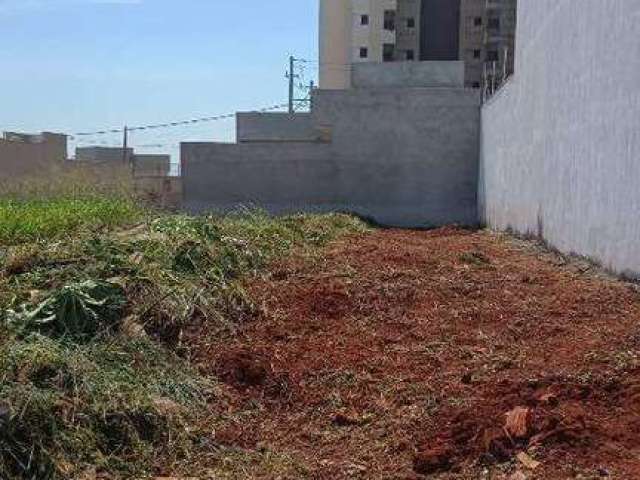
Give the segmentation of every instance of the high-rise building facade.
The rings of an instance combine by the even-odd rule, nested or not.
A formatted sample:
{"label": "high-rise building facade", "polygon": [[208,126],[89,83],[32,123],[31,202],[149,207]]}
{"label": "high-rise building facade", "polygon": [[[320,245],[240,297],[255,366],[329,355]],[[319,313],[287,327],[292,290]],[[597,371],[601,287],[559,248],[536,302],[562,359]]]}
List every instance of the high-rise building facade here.
{"label": "high-rise building facade", "polygon": [[465,86],[473,88],[480,88],[483,81],[484,64],[486,60],[485,35],[485,29],[487,22],[486,6],[487,0],[461,0],[460,10],[459,51],[459,59],[465,61]]}
{"label": "high-rise building facade", "polygon": [[422,0],[421,13],[421,20],[420,59],[424,61],[452,61],[459,60],[459,38],[458,34],[460,21],[460,0]]}
{"label": "high-rise building facade", "polygon": [[366,62],[382,62],[419,60],[420,52],[420,18],[421,0],[320,0],[320,87],[330,89],[348,88],[350,83],[350,68],[353,63]]}
{"label": "high-rise building facade", "polygon": [[460,59],[465,61],[465,82],[468,87],[479,88],[485,80],[490,83],[494,75],[501,78],[505,75],[510,75],[514,69],[515,38],[517,7],[517,0],[461,0],[460,13]]}
{"label": "high-rise building facade", "polygon": [[419,60],[420,55],[421,27],[421,14],[422,0],[398,0],[397,7],[396,35],[395,60],[400,61],[408,61]]}
{"label": "high-rise building facade", "polygon": [[487,0],[486,6],[487,24],[485,31],[485,36],[486,62],[488,66],[493,64],[494,62],[509,75],[513,73],[515,64],[514,60],[515,56],[515,35],[517,20],[517,0]]}
{"label": "high-rise building facade", "polygon": [[479,88],[487,75],[493,75],[494,70],[500,74],[513,72],[513,56],[515,44],[516,0],[320,0],[320,88],[349,88],[351,64],[359,62],[461,60],[465,61],[465,85],[471,88]]}

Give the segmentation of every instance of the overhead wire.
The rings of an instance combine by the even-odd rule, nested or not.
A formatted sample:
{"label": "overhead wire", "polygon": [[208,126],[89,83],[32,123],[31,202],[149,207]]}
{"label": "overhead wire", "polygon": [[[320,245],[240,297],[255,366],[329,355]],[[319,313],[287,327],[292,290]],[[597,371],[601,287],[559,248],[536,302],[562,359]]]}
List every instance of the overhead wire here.
{"label": "overhead wire", "polygon": [[[162,129],[196,124],[234,118],[236,114],[234,113],[220,115],[196,118],[187,120],[138,126],[126,127],[127,132]],[[121,133],[125,133],[125,127],[121,128],[117,128],[107,129],[90,132],[82,132],[76,133],[70,136],[72,140],[78,137],[87,137]],[[283,103],[256,110],[262,112],[275,110],[287,107],[289,103]]]}

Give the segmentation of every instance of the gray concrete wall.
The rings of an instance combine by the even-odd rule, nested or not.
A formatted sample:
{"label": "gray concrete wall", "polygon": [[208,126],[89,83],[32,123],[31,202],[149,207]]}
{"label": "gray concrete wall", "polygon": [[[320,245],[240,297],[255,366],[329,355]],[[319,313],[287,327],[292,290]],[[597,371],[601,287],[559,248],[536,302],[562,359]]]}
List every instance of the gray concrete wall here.
{"label": "gray concrete wall", "polygon": [[483,217],[491,227],[541,235],[554,246],[561,250],[591,257],[614,271],[632,276],[640,276],[640,2],[636,0],[537,0],[519,2],[515,77],[482,109],[482,175],[480,186]]}
{"label": "gray concrete wall", "polygon": [[433,61],[419,62],[415,61],[408,62],[358,63],[353,65],[351,81],[353,88],[383,88],[396,87],[400,88],[413,87],[463,87],[465,79],[464,62],[452,61],[445,62]]}
{"label": "gray concrete wall", "polygon": [[144,176],[134,178],[133,183],[136,195],[154,205],[163,208],[177,208],[181,206],[182,200],[182,177],[156,176]]}
{"label": "gray concrete wall", "polygon": [[[80,162],[113,164],[122,163],[127,163],[129,159],[131,159],[134,154],[133,148],[128,148],[124,153],[122,148],[116,147],[76,147],[75,160]],[[124,157],[126,152],[126,160]]]}
{"label": "gray concrete wall", "polygon": [[19,178],[54,174],[58,169],[62,168],[67,156],[67,139],[66,135],[45,132],[37,135],[13,133],[6,133],[0,140],[0,181],[14,180]]}
{"label": "gray concrete wall", "polygon": [[306,113],[297,113],[291,114],[284,112],[269,112],[265,113],[257,112],[239,112],[236,116],[236,132],[237,142],[243,143],[246,142],[266,141],[287,142],[303,142],[320,141],[320,136],[314,127],[310,114]]}
{"label": "gray concrete wall", "polygon": [[265,207],[273,213],[301,211],[350,211],[373,219],[381,224],[397,226],[426,227],[452,223],[473,224],[477,222],[477,189],[479,122],[479,103],[476,93],[459,89],[366,89],[342,91],[319,91],[315,93],[313,119],[317,126],[332,130],[332,143],[251,143],[237,144],[184,143],[181,150],[185,207],[191,211],[224,210],[250,204]]}
{"label": "gray concrete wall", "polygon": [[133,164],[133,168],[134,176],[138,177],[153,176],[169,176],[171,165],[171,159],[170,155],[154,154],[136,154],[132,156]]}

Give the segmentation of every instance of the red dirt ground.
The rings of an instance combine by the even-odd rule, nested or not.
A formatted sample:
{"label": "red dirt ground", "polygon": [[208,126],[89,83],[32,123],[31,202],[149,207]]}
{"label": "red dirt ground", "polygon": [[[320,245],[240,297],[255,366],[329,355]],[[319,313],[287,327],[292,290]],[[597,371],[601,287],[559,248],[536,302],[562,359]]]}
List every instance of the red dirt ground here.
{"label": "red dirt ground", "polygon": [[[263,313],[234,336],[201,342],[197,356],[203,369],[218,376],[226,384],[231,401],[224,426],[215,432],[216,442],[249,450],[264,448],[289,455],[304,465],[307,478],[332,480],[358,478],[382,479],[445,478],[545,479],[594,478],[640,479],[640,294],[636,287],[594,273],[582,262],[568,261],[526,242],[484,232],[470,232],[449,228],[429,232],[377,231],[344,239],[328,247],[319,260],[296,258],[272,267],[270,275],[247,286]],[[522,451],[541,463],[533,470],[515,458]]]}

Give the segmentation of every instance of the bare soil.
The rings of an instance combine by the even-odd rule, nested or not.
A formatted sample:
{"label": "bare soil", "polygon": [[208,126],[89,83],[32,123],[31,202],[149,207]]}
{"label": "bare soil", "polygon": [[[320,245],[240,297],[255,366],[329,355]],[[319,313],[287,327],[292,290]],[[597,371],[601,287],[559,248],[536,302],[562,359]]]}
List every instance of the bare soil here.
{"label": "bare soil", "polygon": [[[584,262],[568,260],[529,243],[501,235],[447,228],[428,232],[383,230],[346,238],[329,246],[318,259],[298,257],[273,265],[269,276],[255,280],[247,287],[263,313],[230,338],[208,338],[206,330],[191,336],[201,368],[223,380],[228,399],[212,437],[218,444],[247,451],[271,451],[294,460],[299,473],[272,478],[346,479],[485,478],[543,479],[594,478],[640,479],[640,294],[637,287],[601,275]],[[245,478],[271,478],[268,473],[252,471],[249,465]]]}

